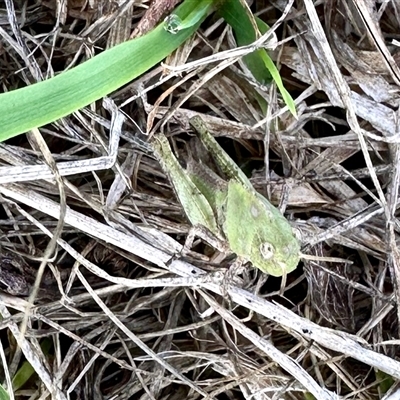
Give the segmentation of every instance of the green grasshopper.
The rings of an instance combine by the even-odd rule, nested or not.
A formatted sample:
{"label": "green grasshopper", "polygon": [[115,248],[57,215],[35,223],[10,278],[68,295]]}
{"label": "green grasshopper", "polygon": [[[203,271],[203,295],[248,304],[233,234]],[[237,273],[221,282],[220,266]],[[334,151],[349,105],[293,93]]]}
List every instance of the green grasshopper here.
{"label": "green grasshopper", "polygon": [[268,274],[275,276],[281,276],[291,272],[297,267],[300,255],[300,245],[293,233],[291,226],[283,216],[269,201],[256,191],[246,176],[207,130],[204,123],[199,116],[191,118],[190,123],[196,132],[201,141],[227,179],[227,181],[218,176],[214,172],[199,161],[190,160],[186,170],[181,166],[172,151],[167,138],[163,135],[158,135],[153,144],[155,152],[163,169],[169,177],[187,216],[193,226],[201,226],[207,228],[212,234],[226,242],[230,250],[243,260],[251,262],[253,266]]}

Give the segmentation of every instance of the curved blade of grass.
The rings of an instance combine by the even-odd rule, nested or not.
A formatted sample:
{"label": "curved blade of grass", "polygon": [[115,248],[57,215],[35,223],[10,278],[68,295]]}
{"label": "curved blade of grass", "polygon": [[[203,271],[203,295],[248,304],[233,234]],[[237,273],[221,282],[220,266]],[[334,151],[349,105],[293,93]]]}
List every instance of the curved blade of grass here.
{"label": "curved blade of grass", "polygon": [[269,71],[277,86],[280,92],[285,103],[288,107],[293,116],[297,118],[297,113],[295,104],[293,99],[289,93],[284,86],[280,75],[278,70],[272,60],[266,52],[261,52],[260,56],[266,67]]}
{"label": "curved blade of grass", "polygon": [[39,127],[63,117],[105,96],[136,78],[162,60],[183,43],[197,29],[212,7],[214,0],[208,0],[205,8],[204,1],[186,0],[173,12],[183,21],[198,11],[196,22],[174,34],[169,33],[165,28],[164,22],[144,36],[123,43],[99,54],[91,59],[68,71],[42,82],[6,93],[0,94],[0,142],[34,128]]}
{"label": "curved blade of grass", "polygon": [[[270,27],[260,19],[252,15],[247,8],[243,7],[240,0],[224,0],[218,3],[218,12],[232,28],[238,45],[241,46],[247,45],[255,41],[257,37],[252,20],[253,18],[261,34],[264,34]],[[285,103],[288,107],[292,114],[296,117],[297,113],[293,99],[287,91],[284,86],[278,70],[265,49],[260,49],[244,57],[244,61],[256,80],[263,84],[271,82],[271,77],[275,82],[282,96]],[[260,104],[261,108],[264,109],[264,105]]]}
{"label": "curved blade of grass", "polygon": [[[218,13],[232,28],[238,46],[244,46],[253,43],[258,38],[254,29],[252,21],[255,17],[251,14],[249,16],[249,10],[243,6],[239,0],[225,0],[218,3]],[[259,55],[259,53],[266,50],[261,49],[246,56],[243,59],[256,80],[261,83],[264,84],[271,82],[272,78],[265,66]],[[265,27],[264,31],[258,26],[260,33],[264,33],[270,28],[264,22],[260,20]]]}

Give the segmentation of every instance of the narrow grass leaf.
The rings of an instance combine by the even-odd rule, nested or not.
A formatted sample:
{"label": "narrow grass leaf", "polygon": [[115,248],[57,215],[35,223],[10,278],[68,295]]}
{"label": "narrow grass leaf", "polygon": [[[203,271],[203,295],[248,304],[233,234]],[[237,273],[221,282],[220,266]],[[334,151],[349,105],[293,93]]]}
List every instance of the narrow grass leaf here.
{"label": "narrow grass leaf", "polygon": [[[0,94],[0,142],[32,129],[50,123],[71,113],[105,96],[141,75],[162,60],[183,43],[198,27],[214,3],[208,0],[208,7],[200,6],[196,23],[174,34],[167,31],[163,22],[144,36],[123,43],[103,52],[89,60],[70,70],[47,80],[23,88]],[[186,0],[173,13],[184,21],[186,16],[192,15],[193,11],[199,6],[199,2],[194,0]]]}

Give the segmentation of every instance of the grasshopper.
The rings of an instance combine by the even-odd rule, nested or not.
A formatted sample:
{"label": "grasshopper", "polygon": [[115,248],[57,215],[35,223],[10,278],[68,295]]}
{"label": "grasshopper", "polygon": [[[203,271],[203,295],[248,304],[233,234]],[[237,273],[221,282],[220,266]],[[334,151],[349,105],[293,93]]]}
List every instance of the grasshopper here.
{"label": "grasshopper", "polygon": [[153,143],[155,153],[163,169],[170,179],[176,194],[189,220],[193,226],[201,226],[207,228],[212,234],[226,242],[230,250],[243,260],[248,261],[263,272],[275,276],[281,276],[291,272],[296,268],[300,257],[300,245],[293,233],[291,226],[279,211],[264,197],[256,191],[244,173],[222,148],[208,131],[201,117],[195,116],[190,121],[200,140],[227,179],[223,179],[201,162],[190,160],[186,170],[182,167],[173,153],[167,138],[163,135],[158,135]]}

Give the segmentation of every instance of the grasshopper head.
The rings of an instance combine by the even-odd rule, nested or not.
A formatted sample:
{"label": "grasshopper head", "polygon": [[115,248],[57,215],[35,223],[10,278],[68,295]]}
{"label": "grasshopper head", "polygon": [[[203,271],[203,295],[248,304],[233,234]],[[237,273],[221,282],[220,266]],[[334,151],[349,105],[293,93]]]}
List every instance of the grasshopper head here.
{"label": "grasshopper head", "polygon": [[251,262],[253,266],[270,275],[279,276],[292,272],[298,265],[300,254],[300,245],[298,239],[294,236],[291,226],[281,213],[266,199],[252,189],[232,180],[228,183],[228,193],[226,197],[225,216],[222,226],[231,250],[239,256]]}

